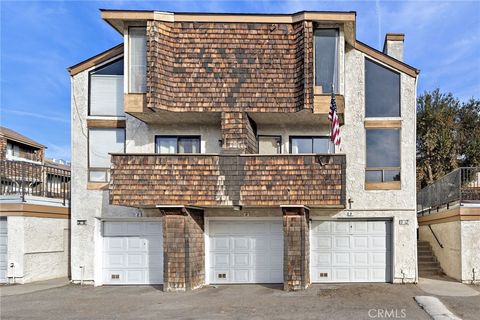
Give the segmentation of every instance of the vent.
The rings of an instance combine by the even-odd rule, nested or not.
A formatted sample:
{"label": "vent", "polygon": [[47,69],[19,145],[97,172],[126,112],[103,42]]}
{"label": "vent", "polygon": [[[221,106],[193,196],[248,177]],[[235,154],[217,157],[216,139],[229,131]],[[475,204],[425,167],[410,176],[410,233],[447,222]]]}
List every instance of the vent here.
{"label": "vent", "polygon": [[111,279],[119,279],[120,277],[120,275],[118,274],[112,274],[111,277]]}
{"label": "vent", "polygon": [[226,279],[226,273],[219,273],[218,275],[217,273],[217,278],[220,279]]}
{"label": "vent", "polygon": [[328,273],[319,273],[319,277],[321,278],[325,278],[328,277]]}

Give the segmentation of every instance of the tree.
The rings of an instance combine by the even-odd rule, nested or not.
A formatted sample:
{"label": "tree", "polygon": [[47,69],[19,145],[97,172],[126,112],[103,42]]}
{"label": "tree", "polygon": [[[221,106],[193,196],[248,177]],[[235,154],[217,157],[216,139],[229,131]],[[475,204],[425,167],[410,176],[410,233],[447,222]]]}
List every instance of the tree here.
{"label": "tree", "polygon": [[417,178],[419,181],[419,187],[423,187],[434,182],[435,180],[458,167],[458,146],[456,142],[456,116],[460,103],[451,93],[447,94],[440,93],[439,88],[431,92],[426,92],[418,98],[417,105]]}
{"label": "tree", "polygon": [[458,121],[458,137],[460,152],[460,165],[465,167],[476,166],[480,166],[480,100],[476,100],[472,98],[468,102],[464,103],[457,113]]}
{"label": "tree", "polygon": [[480,166],[480,101],[472,98],[467,102],[462,103],[450,93],[446,94],[437,89],[431,92],[426,92],[418,98],[417,103],[417,187],[422,188],[460,166]]}

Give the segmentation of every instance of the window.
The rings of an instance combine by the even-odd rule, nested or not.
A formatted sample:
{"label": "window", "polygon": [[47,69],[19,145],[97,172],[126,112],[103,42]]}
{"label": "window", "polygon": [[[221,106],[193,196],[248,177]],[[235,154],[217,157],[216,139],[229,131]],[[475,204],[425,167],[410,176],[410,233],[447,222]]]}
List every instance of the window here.
{"label": "window", "polygon": [[123,101],[123,59],[120,59],[101,67],[95,70],[90,73],[90,115],[97,116],[124,116]]}
{"label": "window", "polygon": [[338,74],[337,70],[338,60],[338,29],[317,29],[314,31],[315,43],[315,85],[318,89],[319,93],[332,93],[332,85],[335,85],[334,91],[338,93]]}
{"label": "window", "polygon": [[130,27],[129,32],[129,92],[134,93],[146,93],[146,28],[142,27]]}
{"label": "window", "polygon": [[267,135],[261,136],[262,135],[258,136],[258,149],[259,154],[280,154],[281,152],[281,136],[265,136]]}
{"label": "window", "polygon": [[400,117],[400,74],[389,69],[379,64],[368,59],[365,59],[365,95],[366,117]]}
{"label": "window", "polygon": [[313,153],[334,153],[334,147],[329,137],[324,136],[320,137],[315,137],[304,136],[300,137],[290,137],[290,154]]}
{"label": "window", "polygon": [[367,156],[366,182],[381,182],[400,181],[400,129],[366,129]]}
{"label": "window", "polygon": [[120,153],[124,152],[125,146],[125,129],[121,128],[120,129],[114,128],[110,128],[106,129],[89,129],[89,181],[98,182],[107,182],[109,179],[109,170],[111,162],[109,153]]}
{"label": "window", "polygon": [[155,152],[163,154],[180,153],[200,153],[200,136],[156,136],[155,141]]}

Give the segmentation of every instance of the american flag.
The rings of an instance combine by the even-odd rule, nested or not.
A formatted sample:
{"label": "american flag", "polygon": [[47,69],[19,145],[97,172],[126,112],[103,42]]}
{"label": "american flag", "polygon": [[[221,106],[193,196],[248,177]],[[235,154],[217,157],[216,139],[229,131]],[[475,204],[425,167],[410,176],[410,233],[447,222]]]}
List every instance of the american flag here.
{"label": "american flag", "polygon": [[331,125],[330,138],[332,142],[336,145],[340,145],[341,140],[340,135],[339,120],[337,112],[336,102],[335,98],[335,94],[332,92],[330,109],[328,117],[329,121],[331,121]]}

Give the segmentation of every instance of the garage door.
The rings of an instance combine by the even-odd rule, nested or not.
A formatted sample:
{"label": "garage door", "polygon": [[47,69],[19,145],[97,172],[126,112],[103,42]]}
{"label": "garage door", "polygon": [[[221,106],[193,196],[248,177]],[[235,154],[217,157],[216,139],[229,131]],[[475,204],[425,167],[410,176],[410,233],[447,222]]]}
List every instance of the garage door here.
{"label": "garage door", "polygon": [[283,226],[282,221],[214,221],[209,222],[209,241],[210,283],[283,283]]}
{"label": "garage door", "polygon": [[104,222],[103,227],[103,284],[163,284],[163,243],[162,226],[161,222]]}
{"label": "garage door", "polygon": [[387,221],[313,221],[311,228],[311,276],[312,282],[391,282],[391,223]]}
{"label": "garage door", "polygon": [[7,277],[8,265],[8,250],[7,241],[8,237],[7,226],[7,219],[5,218],[0,218],[0,283],[6,283],[8,279]]}

